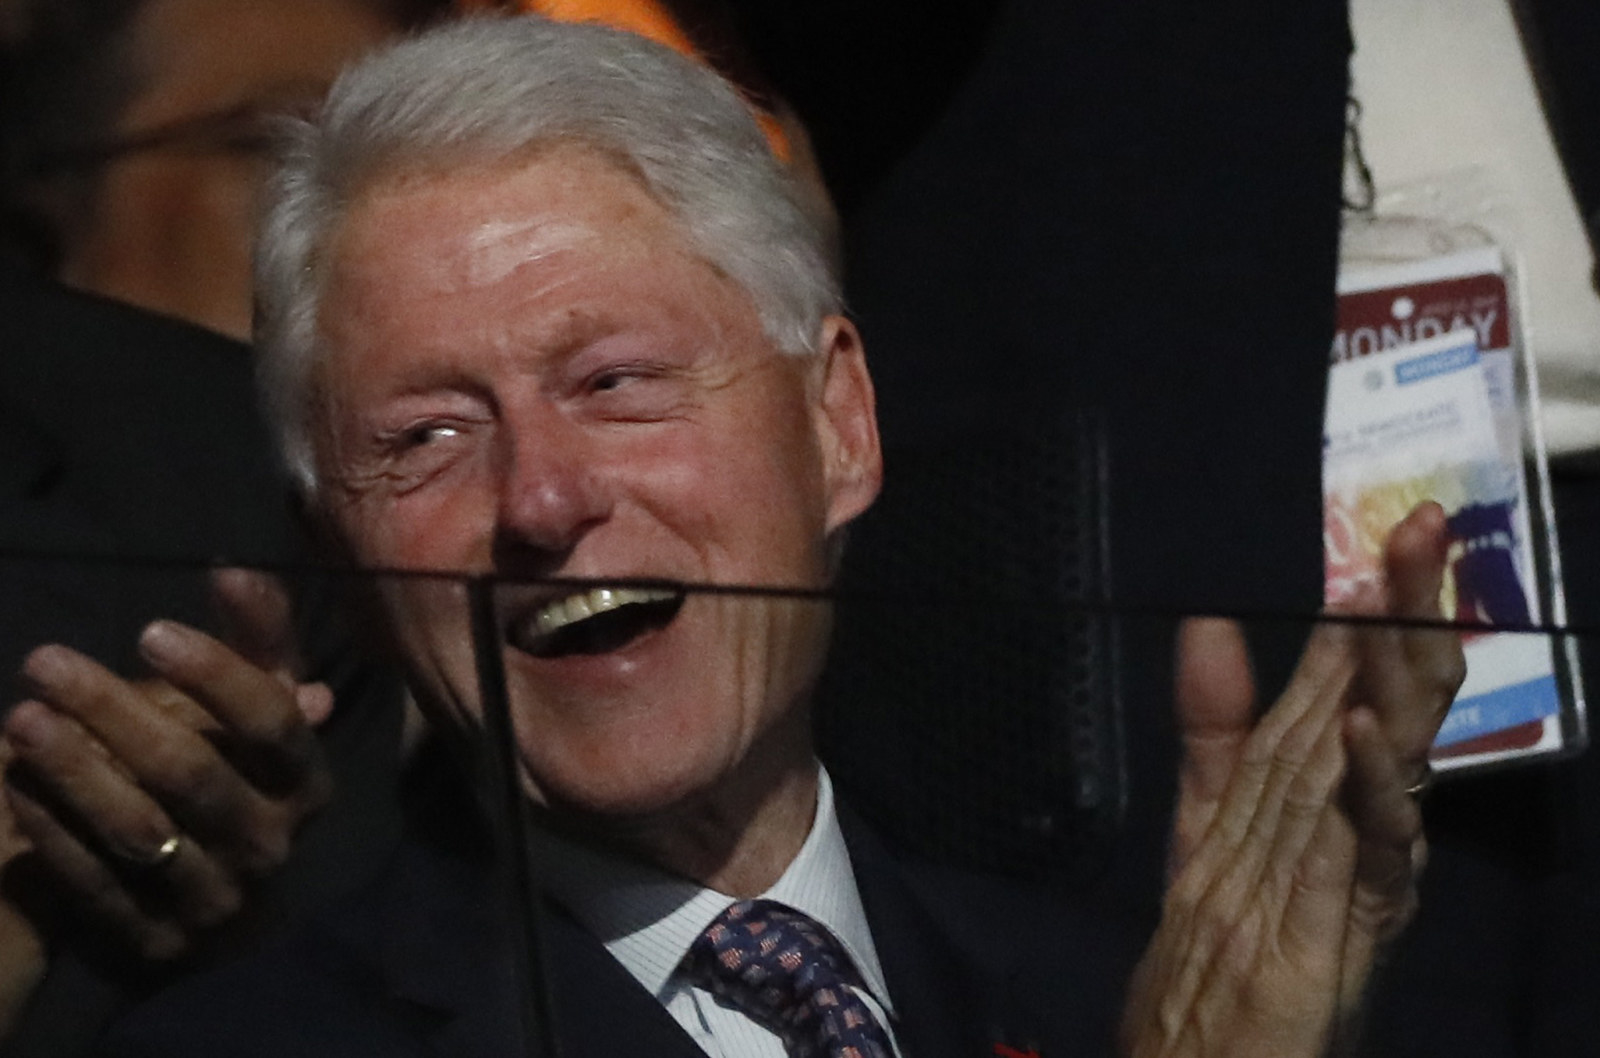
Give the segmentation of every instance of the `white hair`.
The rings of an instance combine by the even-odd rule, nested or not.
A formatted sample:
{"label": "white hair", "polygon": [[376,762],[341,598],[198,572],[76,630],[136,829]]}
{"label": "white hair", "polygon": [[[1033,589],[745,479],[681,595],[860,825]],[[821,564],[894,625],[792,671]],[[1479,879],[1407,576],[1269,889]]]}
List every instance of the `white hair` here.
{"label": "white hair", "polygon": [[256,251],[257,343],[262,394],[291,473],[306,490],[315,486],[312,429],[314,367],[320,350],[318,319],[328,241],[352,203],[369,185],[399,173],[504,163],[551,144],[578,144],[614,158],[675,215],[705,258],[733,278],[751,295],[767,335],[784,353],[813,353],[822,317],[840,311],[842,299],[825,231],[794,178],[776,161],[744,101],[714,72],[636,35],[592,25],[556,23],[532,16],[465,18],[406,40],[359,63],[339,77],[315,121],[287,124],[281,168],[270,186]]}

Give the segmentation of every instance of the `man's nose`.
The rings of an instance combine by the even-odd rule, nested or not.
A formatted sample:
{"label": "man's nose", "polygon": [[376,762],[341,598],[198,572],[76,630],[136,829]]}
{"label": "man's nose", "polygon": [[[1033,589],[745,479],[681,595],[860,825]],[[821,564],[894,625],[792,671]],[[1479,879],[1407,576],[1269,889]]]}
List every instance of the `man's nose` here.
{"label": "man's nose", "polygon": [[581,428],[558,413],[546,413],[533,422],[510,430],[510,444],[500,488],[496,551],[535,549],[554,559],[571,550],[586,533],[609,516],[611,504],[603,484],[601,470],[593,444]]}

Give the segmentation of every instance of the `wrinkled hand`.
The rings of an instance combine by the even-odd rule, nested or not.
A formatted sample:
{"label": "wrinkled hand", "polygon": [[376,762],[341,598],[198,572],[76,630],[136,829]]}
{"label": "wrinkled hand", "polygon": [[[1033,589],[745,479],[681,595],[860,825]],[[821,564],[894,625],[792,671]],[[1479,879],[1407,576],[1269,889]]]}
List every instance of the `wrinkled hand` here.
{"label": "wrinkled hand", "polygon": [[[1123,1027],[1124,1049],[1134,1055],[1314,1056],[1325,1052],[1334,1026],[1353,1015],[1381,944],[1399,931],[1415,910],[1415,878],[1425,856],[1420,813],[1405,789],[1425,772],[1428,747],[1465,673],[1458,636],[1449,630],[1327,624],[1316,630],[1286,691],[1258,723],[1252,724],[1254,693],[1243,636],[1231,621],[1188,621],[1179,636],[1177,706],[1184,747],[1169,888],[1162,923],[1135,977]],[[1436,620],[1446,544],[1442,511],[1423,505],[1392,533],[1386,553],[1386,588],[1355,599],[1346,611]]]}
{"label": "wrinkled hand", "polygon": [[[1428,752],[1466,673],[1460,635],[1454,630],[1375,623],[1358,629],[1359,668],[1352,706],[1345,718],[1344,731],[1350,774],[1343,793],[1360,841],[1347,930],[1340,995],[1342,1011],[1348,1016],[1357,1008],[1382,945],[1397,936],[1417,911],[1417,882],[1428,854],[1417,800],[1406,791],[1429,776]],[[1392,531],[1386,550],[1386,584],[1379,612],[1403,620],[1437,621],[1448,541],[1444,512],[1435,504],[1424,504]]]}
{"label": "wrinkled hand", "polygon": [[284,862],[296,828],[330,796],[331,782],[312,728],[331,711],[332,697],[325,686],[296,683],[287,596],[274,579],[240,570],[217,573],[213,584],[231,626],[232,647],[185,625],[159,620],[143,630],[138,647],[158,678],[140,681],[121,679],[82,654],[60,646],[41,646],[23,665],[35,698],[16,705],[5,725],[5,738],[17,758],[6,786],[7,803],[33,850],[37,872],[50,879],[58,903],[77,919],[87,915],[123,951],[148,960],[171,960],[190,951],[202,934],[238,914],[250,883]]}

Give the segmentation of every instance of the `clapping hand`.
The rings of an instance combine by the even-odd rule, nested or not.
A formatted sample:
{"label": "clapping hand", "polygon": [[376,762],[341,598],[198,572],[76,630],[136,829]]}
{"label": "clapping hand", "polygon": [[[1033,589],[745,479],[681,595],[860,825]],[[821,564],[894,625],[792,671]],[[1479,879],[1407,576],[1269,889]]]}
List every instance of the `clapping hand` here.
{"label": "clapping hand", "polygon": [[[1427,751],[1465,672],[1458,636],[1448,629],[1411,625],[1327,623],[1315,631],[1287,690],[1257,723],[1254,718],[1255,695],[1242,635],[1233,622],[1200,618],[1186,623],[1179,636],[1177,707],[1184,750],[1168,892],[1161,925],[1136,974],[1123,1024],[1123,1049],[1130,1055],[1313,1056],[1324,1053],[1338,1028],[1354,1016],[1379,949],[1407,923],[1416,907],[1416,878],[1425,855],[1420,813],[1410,791],[1427,775]],[[1393,531],[1386,552],[1386,584],[1352,600],[1345,614],[1436,621],[1446,545],[1443,511],[1431,504],[1420,507]]]}
{"label": "clapping hand", "polygon": [[[21,840],[31,850],[30,877],[47,881],[53,908],[89,923],[114,953],[149,960],[171,960],[187,954],[244,906],[251,882],[283,863],[297,827],[329,798],[332,784],[313,729],[333,707],[327,687],[298,682],[287,595],[274,579],[238,569],[217,573],[213,582],[230,630],[227,643],[185,625],[157,620],[142,632],[138,648],[156,676],[142,681],[120,678],[83,654],[53,644],[35,649],[23,666],[33,697],[15,706],[5,723],[5,742],[14,758],[6,777],[6,804]],[[0,925],[21,921],[14,906],[0,904]]]}

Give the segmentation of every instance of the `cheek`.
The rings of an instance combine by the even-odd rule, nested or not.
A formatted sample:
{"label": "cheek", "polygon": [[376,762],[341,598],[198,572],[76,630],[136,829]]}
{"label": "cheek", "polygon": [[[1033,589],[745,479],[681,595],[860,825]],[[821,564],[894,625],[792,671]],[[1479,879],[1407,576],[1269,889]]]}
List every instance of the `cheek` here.
{"label": "cheek", "polygon": [[453,578],[405,578],[389,584],[383,600],[388,633],[410,673],[416,689],[430,711],[444,709],[450,722],[459,725],[478,712],[477,669],[471,634],[470,603],[464,583]]}
{"label": "cheek", "polygon": [[821,578],[824,512],[818,468],[791,445],[764,444],[755,436],[735,435],[741,444],[706,444],[698,437],[656,447],[644,491],[654,498],[658,514],[678,535],[696,544],[712,564],[711,579],[725,583],[813,585]]}
{"label": "cheek", "polygon": [[347,504],[338,521],[340,531],[356,562],[365,567],[473,572],[487,568],[493,522],[481,497],[464,490],[427,489],[401,495],[368,493]]}

